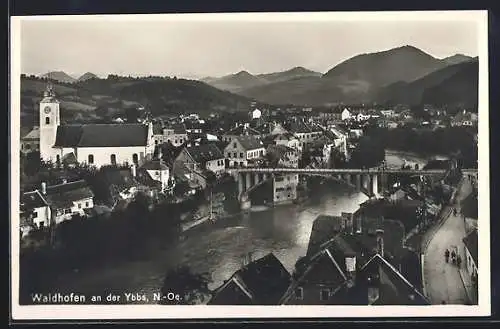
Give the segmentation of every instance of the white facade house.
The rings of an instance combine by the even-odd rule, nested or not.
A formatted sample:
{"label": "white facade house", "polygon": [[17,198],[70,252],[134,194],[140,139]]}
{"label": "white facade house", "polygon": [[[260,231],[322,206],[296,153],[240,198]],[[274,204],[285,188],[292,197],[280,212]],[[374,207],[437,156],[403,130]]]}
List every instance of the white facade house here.
{"label": "white facade house", "polygon": [[21,139],[21,152],[25,154],[31,152],[35,151],[39,151],[40,133],[39,127],[33,127],[33,129],[26,135]]}
{"label": "white facade house", "polygon": [[147,124],[80,124],[61,125],[59,103],[50,87],[49,87],[40,103],[40,157],[45,161],[56,163],[60,162],[62,158],[72,153],[78,162],[100,167],[105,165],[132,164],[141,164],[153,155],[154,149],[153,127],[151,123]]}
{"label": "white facade house", "polygon": [[154,181],[159,183],[161,187],[161,190],[164,190],[168,185],[169,180],[170,176],[170,172],[168,166],[163,163],[161,159],[157,160],[152,160],[145,163],[140,169],[145,170],[150,179]]}
{"label": "white facade house", "polygon": [[211,144],[205,144],[186,147],[180,152],[174,162],[173,171],[176,177],[182,177],[187,178],[190,183],[194,186],[205,188],[207,184],[207,171],[213,172],[216,176],[220,176],[225,170],[225,166],[224,155],[216,145],[209,143]]}
{"label": "white facade house", "polygon": [[276,176],[273,181],[273,201],[277,204],[282,203],[286,203],[291,202],[297,198],[297,187],[299,180],[299,174],[290,174],[284,175]]}
{"label": "white facade house", "polygon": [[259,140],[252,136],[238,136],[229,143],[224,150],[224,154],[229,167],[247,167],[256,161],[263,158],[265,156],[266,152],[264,144]]}
{"label": "white facade house", "polygon": [[344,121],[351,119],[351,113],[346,107],[341,113],[341,120]]}
{"label": "white facade house", "polygon": [[85,210],[94,208],[94,194],[88,186],[85,181],[81,180],[75,182],[65,183],[46,187],[45,194],[42,189],[42,194],[46,199],[51,208],[55,213],[54,217],[56,225],[63,221],[71,219],[73,215],[77,214],[85,217]]}
{"label": "white facade house", "polygon": [[475,276],[477,281],[478,267],[478,236],[476,228],[468,234],[463,240],[464,244],[465,258],[465,264],[468,272],[471,277]]}
{"label": "white facade house", "polygon": [[[27,192],[22,195],[21,202],[21,211],[27,220],[27,226],[30,226],[34,228],[38,228],[49,227],[51,218],[51,210],[49,205],[39,190],[34,190],[36,191]],[[29,233],[29,230],[25,231]]]}
{"label": "white facade house", "polygon": [[184,124],[176,124],[171,126],[163,128],[163,143],[170,143],[174,146],[177,147],[185,143],[188,139],[186,128]]}
{"label": "white facade house", "polygon": [[302,152],[302,146],[300,142],[293,134],[289,133],[284,133],[277,135],[274,139],[275,145],[283,145],[297,150],[299,153]]}

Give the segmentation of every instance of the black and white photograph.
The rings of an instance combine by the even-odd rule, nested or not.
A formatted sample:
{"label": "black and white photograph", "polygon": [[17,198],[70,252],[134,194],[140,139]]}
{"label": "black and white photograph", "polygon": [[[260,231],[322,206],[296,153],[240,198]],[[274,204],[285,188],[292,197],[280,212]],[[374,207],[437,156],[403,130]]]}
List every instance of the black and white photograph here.
{"label": "black and white photograph", "polygon": [[[488,101],[488,36],[486,11],[408,12],[352,12],[40,16],[16,16],[11,20],[11,63],[10,140],[12,293],[14,319],[182,318],[267,317],[485,316],[490,314],[490,291]],[[99,304],[99,312],[87,310]]]}

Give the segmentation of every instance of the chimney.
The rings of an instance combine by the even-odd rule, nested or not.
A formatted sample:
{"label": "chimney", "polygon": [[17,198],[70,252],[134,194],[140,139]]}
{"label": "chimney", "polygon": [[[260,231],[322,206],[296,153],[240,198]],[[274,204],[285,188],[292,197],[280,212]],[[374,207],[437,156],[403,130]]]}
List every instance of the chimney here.
{"label": "chimney", "polygon": [[349,253],[345,255],[345,265],[348,281],[348,286],[350,287],[354,286],[356,278],[356,255],[352,253]]}
{"label": "chimney", "polygon": [[344,222],[344,226],[346,233],[353,234],[354,234],[354,230],[353,215],[352,213],[344,212],[343,213],[342,211],[341,216]]}
{"label": "chimney", "polygon": [[46,195],[46,184],[47,183],[43,182],[41,184],[41,193],[44,195]]}
{"label": "chimney", "polygon": [[134,177],[135,179],[136,175],[136,168],[135,164],[132,164],[130,168],[131,170],[132,177]]}
{"label": "chimney", "polygon": [[376,230],[377,246],[377,252],[380,256],[384,257],[384,230],[382,229],[378,229]]}
{"label": "chimney", "polygon": [[371,305],[376,302],[379,298],[379,288],[376,286],[369,286],[368,289],[368,305]]}

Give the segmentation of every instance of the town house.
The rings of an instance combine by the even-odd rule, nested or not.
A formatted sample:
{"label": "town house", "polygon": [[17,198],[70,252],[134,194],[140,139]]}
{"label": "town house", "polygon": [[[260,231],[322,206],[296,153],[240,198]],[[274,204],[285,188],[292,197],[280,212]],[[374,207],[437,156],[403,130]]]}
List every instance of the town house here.
{"label": "town house", "polygon": [[477,229],[473,229],[463,240],[464,246],[465,259],[465,263],[468,273],[471,277],[473,282],[477,280],[478,270],[478,236]]}
{"label": "town house", "polygon": [[41,189],[29,192],[23,194],[21,206],[21,210],[29,225],[38,228],[50,227],[53,224],[58,224],[66,220],[71,219],[73,215],[77,214],[85,217],[85,211],[94,208],[94,194],[84,180],[74,182],[66,183],[50,186],[46,186],[46,182],[41,184]]}
{"label": "town house", "polygon": [[323,130],[315,125],[310,125],[301,120],[297,120],[290,123],[290,130],[297,138],[301,144],[302,149],[308,145],[323,134]]}
{"label": "town house", "polygon": [[245,257],[244,266],[236,272],[218,288],[214,292],[213,296],[207,305],[277,305],[285,292],[291,283],[291,276],[280,261],[271,253],[252,262],[250,257]]}
{"label": "town house", "polygon": [[176,147],[177,147],[185,143],[188,139],[186,128],[184,124],[180,123],[176,124],[174,124],[167,127],[163,129],[163,139],[164,143],[169,143]]}
{"label": "town house", "polygon": [[[363,223],[356,222],[351,214],[343,213],[342,216],[319,216],[314,223],[306,256],[298,261],[293,276],[294,280],[282,299],[281,304],[294,305],[412,305],[426,305],[430,303],[421,292],[419,287],[406,278],[398,267],[401,267],[393,256],[403,249],[401,244],[397,245],[387,244],[387,239],[393,240],[392,226],[385,226],[383,222]],[[377,226],[374,232],[369,231]]]}
{"label": "town house", "polygon": [[22,138],[21,143],[21,152],[25,154],[31,152],[35,151],[39,151],[40,131],[38,126],[35,126],[29,133]]}
{"label": "town house", "polygon": [[213,172],[217,176],[221,175],[225,169],[224,155],[215,144],[210,143],[208,144],[204,144],[184,147],[177,157],[174,162],[173,169],[174,174],[178,177],[184,177],[188,179],[193,186],[205,188],[207,183],[207,171]]}
{"label": "town house", "polygon": [[237,136],[228,144],[224,150],[224,155],[225,155],[228,167],[246,167],[254,165],[257,165],[259,160],[262,160],[266,152],[264,144],[259,140],[252,136]]}
{"label": "town house", "polygon": [[223,141],[228,143],[232,141],[236,138],[240,136],[252,136],[257,139],[261,139],[262,135],[260,131],[251,127],[250,127],[249,123],[243,123],[245,124],[240,124],[230,130],[221,137]]}
{"label": "town house", "polygon": [[[25,222],[21,226],[21,230],[23,233],[23,235],[28,234],[31,229],[36,228],[42,228],[50,226],[51,214],[51,210],[49,205],[38,189],[37,190],[24,193],[21,198],[21,206],[20,208],[21,216],[24,220],[21,222]],[[42,185],[42,189],[45,187]]]}

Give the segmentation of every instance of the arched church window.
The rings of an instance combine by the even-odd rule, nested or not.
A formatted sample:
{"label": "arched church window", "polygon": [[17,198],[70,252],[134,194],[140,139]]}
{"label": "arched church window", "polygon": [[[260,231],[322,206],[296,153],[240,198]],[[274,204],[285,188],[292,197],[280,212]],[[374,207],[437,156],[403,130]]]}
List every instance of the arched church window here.
{"label": "arched church window", "polygon": [[135,152],[133,155],[133,163],[136,165],[138,165],[138,156]]}
{"label": "arched church window", "polygon": [[94,162],[94,158],[93,154],[89,154],[88,157],[88,162],[89,164],[93,164]]}
{"label": "arched church window", "polygon": [[46,117],[45,120],[45,122],[48,126],[50,123],[50,117]]}
{"label": "arched church window", "polygon": [[115,154],[111,154],[110,159],[111,157],[111,163],[112,165],[116,165],[116,156]]}

